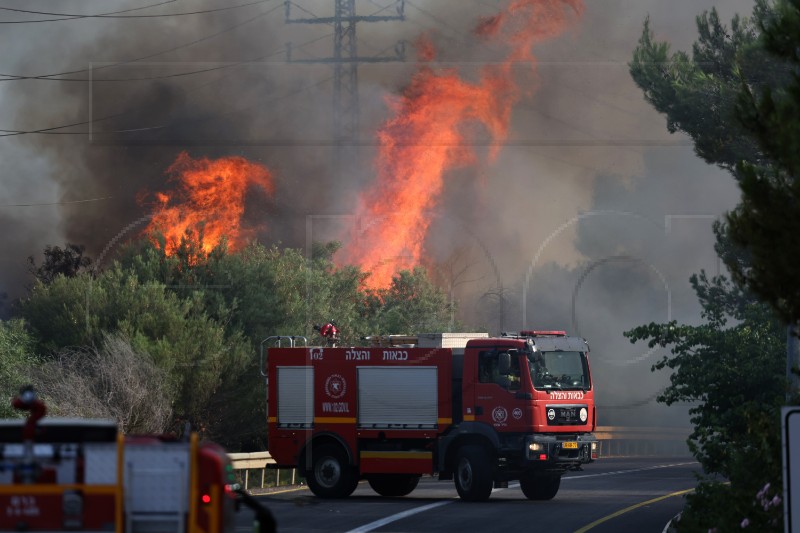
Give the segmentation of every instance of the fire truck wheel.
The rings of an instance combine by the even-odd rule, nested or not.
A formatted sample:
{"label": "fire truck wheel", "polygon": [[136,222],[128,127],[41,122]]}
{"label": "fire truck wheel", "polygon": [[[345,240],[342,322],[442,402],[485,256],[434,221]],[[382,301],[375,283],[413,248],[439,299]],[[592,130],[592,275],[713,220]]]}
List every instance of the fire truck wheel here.
{"label": "fire truck wheel", "polygon": [[313,449],[312,469],[307,474],[307,482],[310,489],[315,495],[324,498],[343,498],[349,496],[356,489],[358,482],[358,478],[354,469],[348,464],[346,455],[340,446],[332,444],[326,444]]}
{"label": "fire truck wheel", "polygon": [[455,485],[459,495],[464,501],[484,501],[488,499],[491,493],[493,485],[492,468],[489,456],[483,446],[473,445],[468,445],[459,449],[456,458],[456,466],[454,478]]}
{"label": "fire truck wheel", "polygon": [[541,473],[526,473],[520,479],[520,486],[525,496],[531,500],[549,500],[555,497],[560,487],[561,476]]}
{"label": "fire truck wheel", "polygon": [[372,489],[380,495],[387,497],[398,497],[407,495],[415,489],[419,482],[420,476],[411,474],[384,474],[380,475],[370,475],[367,479]]}

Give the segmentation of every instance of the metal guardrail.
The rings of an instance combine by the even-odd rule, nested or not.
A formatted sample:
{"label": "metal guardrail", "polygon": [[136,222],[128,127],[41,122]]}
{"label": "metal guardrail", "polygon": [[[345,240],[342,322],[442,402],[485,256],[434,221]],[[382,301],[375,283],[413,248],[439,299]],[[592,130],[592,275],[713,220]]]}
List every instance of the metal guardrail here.
{"label": "metal guardrail", "polygon": [[[691,430],[685,427],[645,427],[597,426],[595,434],[599,442],[600,457],[667,456],[676,457],[691,456],[686,442]],[[244,490],[250,490],[250,471],[260,472],[260,485],[256,488],[273,487],[282,485],[295,485],[297,481],[297,469],[282,470],[268,468],[275,463],[268,451],[249,453],[233,453],[229,454],[234,470],[240,472],[240,476]]]}
{"label": "metal guardrail", "polygon": [[[290,474],[284,474],[283,480],[281,477],[281,469],[271,469],[267,466],[276,464],[267,450],[262,452],[244,453],[234,453],[228,454],[234,470],[239,472],[243,471],[243,478],[241,473],[239,474],[242,485],[245,490],[249,490],[250,472],[254,470],[260,473],[260,484],[258,488],[263,488],[266,486],[279,486],[285,484],[296,485],[297,475],[296,469],[290,469]],[[267,475],[268,469],[271,474]]]}
{"label": "metal guardrail", "polygon": [[594,432],[599,442],[600,457],[655,456],[690,457],[691,453],[686,442],[691,432],[689,427],[654,427],[598,426]]}

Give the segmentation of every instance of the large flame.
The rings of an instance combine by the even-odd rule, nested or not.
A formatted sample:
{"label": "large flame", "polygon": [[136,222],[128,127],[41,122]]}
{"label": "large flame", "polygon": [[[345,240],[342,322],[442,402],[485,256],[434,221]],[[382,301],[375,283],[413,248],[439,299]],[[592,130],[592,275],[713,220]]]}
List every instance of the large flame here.
{"label": "large flame", "polygon": [[145,231],[159,230],[166,238],[166,254],[173,254],[187,231],[202,236],[202,248],[206,253],[212,250],[224,236],[232,249],[241,247],[257,228],[241,228],[241,219],[244,212],[246,191],[251,187],[258,187],[268,194],[273,192],[272,174],[264,167],[240,157],[225,157],[214,160],[204,157],[193,160],[187,152],[182,152],[167,170],[170,180],[177,184],[175,191],[156,193],[155,213]]}
{"label": "large flame", "polygon": [[[474,33],[492,45],[505,47],[508,51],[502,62],[483,67],[477,83],[466,82],[455,69],[434,69],[422,63],[402,95],[388,101],[394,116],[384,124],[378,133],[380,148],[376,159],[377,177],[375,184],[361,196],[358,208],[360,225],[339,256],[371,273],[365,284],[371,288],[388,287],[396,271],[413,268],[420,262],[433,208],[437,205],[444,186],[444,177],[447,171],[474,162],[478,156],[470,146],[475,130],[483,129],[490,135],[492,146],[488,157],[494,158],[502,142],[506,139],[513,106],[523,95],[532,94],[535,87],[536,59],[532,51],[533,45],[560,34],[569,23],[583,11],[583,0],[514,0],[504,12],[480,21]],[[513,65],[519,62],[528,62],[531,68],[527,86],[523,91],[514,76]],[[417,46],[420,62],[433,60],[435,51],[429,40],[422,38]]]}

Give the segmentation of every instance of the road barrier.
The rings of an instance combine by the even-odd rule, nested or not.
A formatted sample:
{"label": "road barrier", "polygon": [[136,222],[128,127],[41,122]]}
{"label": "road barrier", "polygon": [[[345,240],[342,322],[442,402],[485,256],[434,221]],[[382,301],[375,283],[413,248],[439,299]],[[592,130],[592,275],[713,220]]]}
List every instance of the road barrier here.
{"label": "road barrier", "polygon": [[250,472],[254,470],[257,477],[260,473],[260,484],[255,488],[275,487],[283,485],[295,485],[297,482],[297,474],[296,469],[277,469],[269,468],[269,465],[273,465],[276,463],[267,450],[262,452],[244,453],[234,453],[228,454],[234,469],[238,473],[241,483],[245,490],[250,490]]}
{"label": "road barrier", "polygon": [[[598,426],[594,434],[599,442],[600,457],[668,456],[673,457],[691,456],[686,442],[691,430],[685,427],[642,427]],[[238,473],[241,483],[246,490],[254,488],[277,487],[283,485],[294,485],[299,481],[296,469],[276,469],[268,467],[275,464],[268,451],[249,453],[235,453],[229,454],[233,467]],[[250,488],[250,478],[251,471],[261,483]]]}
{"label": "road barrier", "polygon": [[686,442],[691,432],[691,428],[683,427],[634,427],[612,426],[598,426],[594,434],[598,438],[600,449],[600,457],[667,456],[673,457],[692,456]]}

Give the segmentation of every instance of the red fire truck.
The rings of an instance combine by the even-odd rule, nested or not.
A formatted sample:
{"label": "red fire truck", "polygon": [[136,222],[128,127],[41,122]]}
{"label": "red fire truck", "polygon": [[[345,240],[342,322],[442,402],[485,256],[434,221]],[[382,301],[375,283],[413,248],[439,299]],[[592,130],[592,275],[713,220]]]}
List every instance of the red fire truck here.
{"label": "red fire truck", "polygon": [[[162,436],[124,436],[118,431],[116,422],[108,420],[44,418],[45,406],[30,388],[25,388],[13,402],[14,407],[31,412],[27,419],[0,419],[0,531],[99,531],[167,533],[218,533],[235,530],[234,515],[239,500],[252,507],[254,502],[240,491],[229,459],[223,448],[213,443],[199,442],[195,432],[185,441]],[[274,531],[274,522],[266,509],[255,509],[264,531]]]}
{"label": "red fire truck", "polygon": [[510,480],[518,480],[526,498],[545,501],[557,495],[562,474],[597,459],[596,415],[586,340],[557,331],[524,331],[490,339],[486,333],[444,333],[370,338],[372,347],[308,347],[304,337],[271,336],[261,343],[261,367],[267,383],[269,449],[277,468],[298,468],[305,475],[309,487],[318,497],[335,498],[349,496],[363,477],[377,493],[386,496],[403,496],[414,490],[422,474],[437,475],[440,480],[454,479],[458,493],[463,500],[478,501],[488,499],[493,487],[507,487]]}

